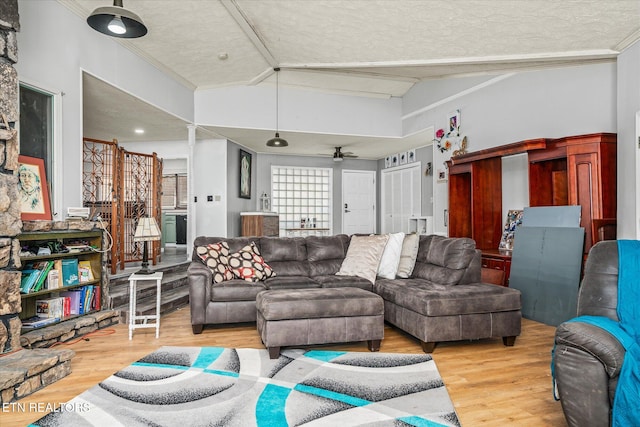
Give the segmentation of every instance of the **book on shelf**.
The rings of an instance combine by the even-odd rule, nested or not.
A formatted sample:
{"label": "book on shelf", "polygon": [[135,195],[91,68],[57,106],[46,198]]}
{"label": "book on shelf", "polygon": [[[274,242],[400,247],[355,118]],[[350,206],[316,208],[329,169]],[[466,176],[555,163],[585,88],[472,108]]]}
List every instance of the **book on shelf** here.
{"label": "book on shelf", "polygon": [[54,261],[50,260],[51,261],[44,261],[41,263],[39,263],[39,267],[40,273],[36,282],[32,288],[31,292],[37,292],[43,289],[43,286],[48,276],[48,274],[54,266]]}
{"label": "book on shelf", "polygon": [[29,293],[33,285],[37,279],[40,273],[39,270],[34,269],[30,268],[25,268],[27,269],[22,270],[21,283],[20,292],[25,294]]}
{"label": "book on shelf", "polygon": [[58,270],[54,268],[49,271],[49,272],[47,276],[46,286],[48,290],[54,290],[60,288],[60,274]]}
{"label": "book on shelf", "polygon": [[36,307],[36,313],[37,317],[46,318],[59,318],[63,317],[63,307],[64,299],[61,297],[58,297],[39,300],[41,299],[35,301]]}
{"label": "book on shelf", "polygon": [[78,262],[79,275],[80,277],[80,282],[84,282],[94,280],[95,278],[91,264],[91,262],[87,260],[82,260]]}
{"label": "book on shelf", "polygon": [[61,292],[60,295],[64,297],[69,299],[69,315],[77,315],[82,314],[80,311],[80,307],[81,289],[77,288],[72,290]]}
{"label": "book on shelf", "polygon": [[80,283],[78,273],[78,259],[74,258],[69,258],[67,259],[63,259],[61,268],[62,270],[63,286],[68,286],[75,285]]}
{"label": "book on shelf", "polygon": [[58,318],[44,318],[35,316],[30,318],[22,320],[22,328],[29,329],[42,327],[51,324],[59,322],[61,320]]}

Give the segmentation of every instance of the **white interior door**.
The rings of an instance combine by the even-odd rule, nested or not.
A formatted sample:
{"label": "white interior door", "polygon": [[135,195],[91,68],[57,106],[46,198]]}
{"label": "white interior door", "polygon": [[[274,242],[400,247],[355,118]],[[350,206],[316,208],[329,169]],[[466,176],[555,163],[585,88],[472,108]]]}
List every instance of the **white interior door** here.
{"label": "white interior door", "polygon": [[408,165],[382,171],[382,192],[381,196],[382,210],[382,233],[403,232],[408,232],[409,226],[408,219],[413,216],[421,216],[421,163],[417,162]]}
{"label": "white interior door", "polygon": [[342,232],[349,235],[357,233],[368,234],[375,233],[376,203],[376,171],[342,170]]}

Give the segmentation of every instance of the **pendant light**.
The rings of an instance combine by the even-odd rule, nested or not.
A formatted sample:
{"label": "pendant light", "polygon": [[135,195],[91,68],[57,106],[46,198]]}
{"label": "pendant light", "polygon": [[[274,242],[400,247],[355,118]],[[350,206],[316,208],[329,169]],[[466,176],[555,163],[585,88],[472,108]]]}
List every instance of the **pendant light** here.
{"label": "pendant light", "polygon": [[134,13],[124,8],[122,0],[114,0],[113,6],[109,6],[99,7],[94,10],[87,19],[87,23],[95,30],[102,33],[113,37],[124,38],[136,38],[144,36],[147,32],[147,28],[140,17]]}
{"label": "pendant light", "polygon": [[288,142],[284,139],[280,137],[278,130],[278,117],[279,101],[278,97],[279,89],[279,80],[278,75],[281,68],[277,67],[273,69],[276,73],[276,128],[275,137],[268,140],[266,145],[270,147],[284,147],[288,146]]}

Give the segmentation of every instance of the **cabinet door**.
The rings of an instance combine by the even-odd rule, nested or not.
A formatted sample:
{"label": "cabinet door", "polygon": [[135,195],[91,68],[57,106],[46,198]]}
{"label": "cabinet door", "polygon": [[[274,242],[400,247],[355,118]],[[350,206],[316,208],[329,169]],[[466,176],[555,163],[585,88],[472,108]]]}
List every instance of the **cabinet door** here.
{"label": "cabinet door", "polygon": [[382,233],[399,232],[408,232],[408,218],[421,215],[421,186],[420,163],[407,167],[384,171],[382,173]]}
{"label": "cabinet door", "polygon": [[176,243],[176,217],[173,215],[168,215],[163,219],[164,221],[162,233],[165,238],[165,243]]}

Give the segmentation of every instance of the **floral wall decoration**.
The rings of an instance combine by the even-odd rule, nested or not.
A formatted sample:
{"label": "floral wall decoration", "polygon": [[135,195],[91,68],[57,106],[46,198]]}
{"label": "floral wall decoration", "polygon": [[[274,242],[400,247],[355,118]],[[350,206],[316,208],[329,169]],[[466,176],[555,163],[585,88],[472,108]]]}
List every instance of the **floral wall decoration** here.
{"label": "floral wall decoration", "polygon": [[467,137],[461,135],[460,130],[461,123],[460,116],[460,110],[456,110],[448,114],[447,121],[447,132],[445,129],[441,128],[436,131],[434,141],[438,150],[442,153],[444,153],[450,150],[454,147],[456,148],[451,155],[456,156],[467,153]]}

